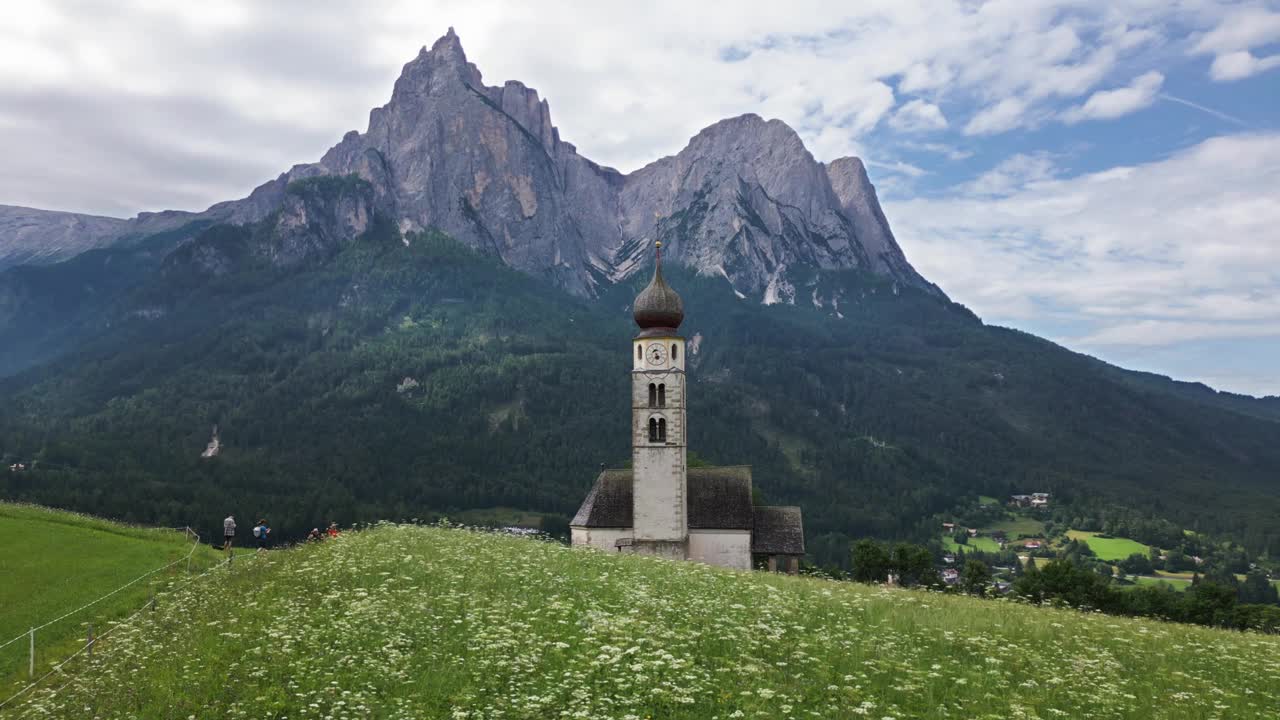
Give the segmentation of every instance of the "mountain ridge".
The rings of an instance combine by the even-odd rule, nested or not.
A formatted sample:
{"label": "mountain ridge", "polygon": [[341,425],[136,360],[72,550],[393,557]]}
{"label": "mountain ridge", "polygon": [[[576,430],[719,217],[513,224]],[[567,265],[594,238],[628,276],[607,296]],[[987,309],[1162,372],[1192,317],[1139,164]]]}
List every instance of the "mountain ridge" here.
{"label": "mountain ridge", "polygon": [[[861,161],[845,157],[826,165],[815,160],[794,130],[781,121],[746,114],[716,122],[694,135],[682,150],[625,175],[580,155],[552,123],[549,101],[518,80],[487,87],[477,66],[469,61],[453,28],[405,65],[386,104],[371,110],[366,132],[349,131],[315,163],[301,164],[258,186],[247,197],[215,203],[202,213],[181,213],[182,220],[202,219],[239,224],[258,222],[282,207],[289,182],[324,175],[356,175],[372,185],[378,211],[394,219],[402,233],[436,229],[578,295],[595,295],[603,284],[627,278],[649,261],[634,250],[645,241],[664,240],[670,260],[728,279],[738,293],[768,302],[794,302],[800,277],[815,269],[864,268],[941,296],[941,290],[915,272],[895,241]],[[143,217],[120,223],[118,236],[143,224]]]}

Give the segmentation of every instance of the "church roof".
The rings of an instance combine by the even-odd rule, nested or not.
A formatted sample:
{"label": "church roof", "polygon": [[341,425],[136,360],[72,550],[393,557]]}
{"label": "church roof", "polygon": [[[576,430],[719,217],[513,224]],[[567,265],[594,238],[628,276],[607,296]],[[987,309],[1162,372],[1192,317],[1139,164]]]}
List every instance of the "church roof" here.
{"label": "church roof", "polygon": [[633,318],[642,331],[659,330],[665,334],[674,334],[684,317],[682,300],[678,293],[668,285],[662,275],[661,246],[660,241],[657,245],[654,274],[649,285],[640,292],[633,302]]}
{"label": "church roof", "polygon": [[[688,487],[688,520],[690,529],[751,529],[753,525],[751,470],[749,466],[691,468],[687,469]],[[632,470],[628,469],[610,469],[602,471],[571,522],[574,527],[629,528],[633,526]]]}
{"label": "church roof", "polygon": [[756,506],[754,510],[752,542],[752,552],[762,554],[780,554],[801,555],[805,553],[801,508],[794,506]]}

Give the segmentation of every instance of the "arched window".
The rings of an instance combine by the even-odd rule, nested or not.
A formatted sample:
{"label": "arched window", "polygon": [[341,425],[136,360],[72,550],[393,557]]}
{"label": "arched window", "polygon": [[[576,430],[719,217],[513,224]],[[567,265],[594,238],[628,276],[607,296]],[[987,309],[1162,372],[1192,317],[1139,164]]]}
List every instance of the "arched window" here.
{"label": "arched window", "polygon": [[636,360],[643,360],[643,353],[641,345],[636,345]]}
{"label": "arched window", "polygon": [[671,347],[671,358],[674,363],[678,359],[678,344],[673,343]]}
{"label": "arched window", "polygon": [[659,438],[659,426],[657,418],[649,418],[649,442],[658,442]]}
{"label": "arched window", "polygon": [[659,418],[658,421],[657,426],[658,442],[666,442],[666,423],[664,418]]}
{"label": "arched window", "polygon": [[659,384],[657,387],[657,407],[665,407],[665,384]]}
{"label": "arched window", "polygon": [[651,408],[658,406],[659,402],[659,398],[657,386],[653,383],[648,384],[648,406]]}

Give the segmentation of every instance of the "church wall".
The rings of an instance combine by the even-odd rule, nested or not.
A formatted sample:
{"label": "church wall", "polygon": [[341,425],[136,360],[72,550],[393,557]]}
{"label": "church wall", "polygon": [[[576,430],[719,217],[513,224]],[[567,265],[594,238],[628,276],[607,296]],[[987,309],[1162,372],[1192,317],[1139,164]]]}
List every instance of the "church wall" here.
{"label": "church wall", "polygon": [[751,533],[747,530],[690,530],[688,538],[688,555],[689,559],[713,565],[746,570],[751,569]]}
{"label": "church wall", "polygon": [[632,530],[628,528],[586,528],[572,527],[571,532],[571,539],[573,546],[582,545],[591,546],[609,552],[619,552],[616,543],[619,539],[632,537]]}
{"label": "church wall", "polygon": [[685,533],[685,455],[683,446],[651,446],[633,452],[633,518],[635,537],[640,540],[683,540]]}

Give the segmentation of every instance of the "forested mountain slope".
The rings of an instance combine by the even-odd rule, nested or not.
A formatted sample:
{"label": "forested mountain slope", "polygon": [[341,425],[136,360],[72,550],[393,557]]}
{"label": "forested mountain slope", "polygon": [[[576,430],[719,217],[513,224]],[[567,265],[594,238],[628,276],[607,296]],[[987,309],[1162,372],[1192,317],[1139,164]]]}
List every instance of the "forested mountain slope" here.
{"label": "forested mountain slope", "polygon": [[[61,359],[0,382],[0,433],[7,458],[39,459],[36,471],[0,475],[0,495],[159,523],[219,518],[225,507],[259,507],[285,532],[299,532],[322,520],[394,518],[469,508],[511,506],[565,515],[576,507],[600,463],[621,463],[628,455],[629,304],[642,279],[606,287],[597,299],[578,298],[439,234],[401,234],[387,221],[359,210],[369,188],[354,179],[312,179],[294,188],[299,208],[363,218],[361,234],[350,239],[299,228],[282,213],[250,226],[213,226],[169,255],[145,278],[92,306],[83,341]],[[766,305],[738,298],[727,281],[673,268],[670,280],[684,294],[691,347],[690,448],[708,461],[751,464],[767,501],[803,505],[813,547],[837,557],[849,535],[931,536],[928,515],[949,508],[961,494],[1045,490],[1063,498],[1104,498],[1207,530],[1229,531],[1258,549],[1276,540],[1280,424],[1133,385],[1113,368],[1020,332],[988,326],[946,299],[861,270],[814,271],[796,278],[809,306]],[[306,246],[305,257],[283,269],[269,258]],[[223,448],[215,458],[200,458],[216,424]]]}

